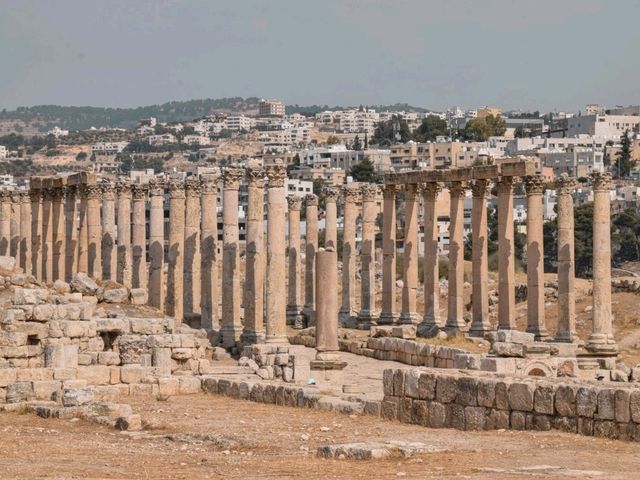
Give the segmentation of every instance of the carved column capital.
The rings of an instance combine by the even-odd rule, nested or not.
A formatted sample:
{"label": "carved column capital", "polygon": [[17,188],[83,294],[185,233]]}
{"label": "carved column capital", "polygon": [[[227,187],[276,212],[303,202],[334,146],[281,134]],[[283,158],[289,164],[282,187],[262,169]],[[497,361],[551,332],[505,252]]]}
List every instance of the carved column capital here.
{"label": "carved column capital", "polygon": [[349,185],[343,188],[343,192],[345,201],[345,203],[356,203],[360,201],[362,197],[362,193],[360,189],[352,185]]}
{"label": "carved column capital", "polygon": [[82,196],[84,196],[88,199],[100,199],[102,194],[102,190],[100,186],[96,184],[90,185],[85,184],[81,186],[80,191]]}
{"label": "carved column capital", "polygon": [[169,193],[170,199],[184,199],[186,195],[185,194],[185,183],[180,180],[172,180],[169,185]]}
{"label": "carved column capital", "polygon": [[195,177],[190,177],[185,180],[184,185],[185,191],[185,195],[192,198],[195,197],[199,197],[201,192],[201,182]]}
{"label": "carved column capital", "polygon": [[318,197],[314,194],[308,194],[304,197],[305,205],[306,207],[313,206],[318,206]]}
{"label": "carved column capital", "polygon": [[218,183],[221,176],[220,172],[216,172],[218,173],[205,174],[201,176],[201,188],[203,193],[217,193]]}
{"label": "carved column capital", "polygon": [[489,191],[489,179],[478,179],[471,183],[472,194],[474,198],[487,198]]}
{"label": "carved column capital", "polygon": [[24,190],[20,192],[20,199],[22,204],[30,203],[31,201],[31,192],[27,190]]}
{"label": "carved column capital", "polygon": [[452,196],[464,196],[465,192],[469,189],[469,182],[465,181],[453,181],[455,182],[451,182],[449,189],[451,197]]}
{"label": "carved column capital", "polygon": [[301,210],[302,200],[303,199],[299,196],[295,195],[288,195],[287,197],[288,209],[291,210],[297,211]]}
{"label": "carved column capital", "polygon": [[385,198],[395,198],[399,189],[397,185],[395,184],[385,184],[382,189],[384,199]]}
{"label": "carved column capital", "polygon": [[329,202],[336,203],[339,196],[339,192],[338,188],[334,187],[328,187],[324,189],[323,193],[325,200],[325,202]]}
{"label": "carved column capital", "polygon": [[249,186],[254,187],[263,187],[266,174],[266,169],[259,165],[251,165],[246,170],[246,176]]}
{"label": "carved column capital", "polygon": [[116,185],[116,191],[119,198],[131,198],[131,184],[127,181],[119,181]]}
{"label": "carved column capital", "polygon": [[369,201],[375,201],[380,193],[380,189],[379,185],[370,183],[366,183],[361,186],[362,199],[366,202]]}
{"label": "carved column capital", "polygon": [[223,180],[223,184],[225,189],[234,190],[238,190],[240,185],[241,180],[244,175],[244,170],[239,168],[233,167],[229,167],[224,170],[222,176]]}
{"label": "carved column capital", "polygon": [[275,163],[277,164],[270,165],[266,167],[266,174],[268,178],[268,184],[269,188],[276,187],[284,187],[286,178],[286,167],[281,163]]}
{"label": "carved column capital", "polygon": [[[115,187],[111,182],[105,181],[99,184],[102,190],[103,199],[111,201],[115,200]],[[70,187],[67,187],[67,193],[69,188]]]}
{"label": "carved column capital", "polygon": [[150,180],[148,185],[149,189],[149,196],[163,196],[165,191],[165,183],[164,179],[156,177]]}
{"label": "carved column capital", "polygon": [[134,184],[131,189],[132,193],[132,198],[135,200],[145,200],[148,189],[148,186],[144,184]]}
{"label": "carved column capital", "polygon": [[593,184],[593,188],[594,192],[601,192],[610,190],[612,175],[608,172],[592,172],[591,177]]}
{"label": "carved column capital", "polygon": [[576,179],[568,176],[568,174],[564,173],[555,179],[555,186],[557,195],[571,195],[575,190],[577,183]]}
{"label": "carved column capital", "polygon": [[513,186],[515,182],[515,177],[503,176],[498,180],[496,184],[497,188],[499,194],[512,194]]}
{"label": "carved column capital", "polygon": [[545,187],[545,183],[543,179],[542,175],[532,175],[530,176],[526,176],[524,179],[525,188],[527,195],[531,195],[542,194]]}
{"label": "carved column capital", "polygon": [[440,182],[427,182],[422,184],[422,188],[421,189],[425,197],[434,200],[442,189],[444,185]]}

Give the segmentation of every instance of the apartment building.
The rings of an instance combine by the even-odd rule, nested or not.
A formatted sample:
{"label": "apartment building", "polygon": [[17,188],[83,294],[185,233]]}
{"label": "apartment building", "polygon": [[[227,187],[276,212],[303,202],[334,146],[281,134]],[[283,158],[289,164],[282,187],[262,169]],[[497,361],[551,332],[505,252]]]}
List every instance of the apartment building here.
{"label": "apartment building", "polygon": [[182,142],[187,145],[192,146],[197,146],[195,145],[203,146],[207,146],[211,144],[209,137],[204,135],[187,135],[183,137]]}
{"label": "apartment building", "polygon": [[125,149],[129,142],[98,142],[92,145],[92,154],[97,155],[114,155],[120,153]]}
{"label": "apartment building", "polygon": [[567,120],[567,131],[566,133],[569,137],[583,134],[608,138],[616,138],[622,136],[627,130],[631,133],[637,133],[639,130],[640,120],[640,116],[636,115],[604,115],[596,114],[594,115],[588,115],[572,117]]}
{"label": "apartment building", "polygon": [[271,100],[261,99],[259,103],[259,116],[263,117],[270,116],[285,116],[285,106],[282,102],[275,100]]}
{"label": "apartment building", "polygon": [[9,152],[6,146],[2,145],[0,145],[0,159],[6,159],[8,156]]}
{"label": "apartment building", "polygon": [[226,126],[228,130],[233,131],[248,131],[255,126],[255,119],[248,117],[244,115],[236,115],[227,117],[226,122]]}
{"label": "apartment building", "polygon": [[174,135],[169,133],[164,133],[166,134],[152,135],[146,138],[150,146],[162,146],[177,143],[177,139]]}
{"label": "apartment building", "polygon": [[453,167],[462,167],[471,165],[483,154],[482,150],[486,148],[486,144],[482,142],[438,142],[418,143],[411,141],[404,144],[391,145],[390,160],[391,166],[395,169],[415,169],[419,168],[432,169],[441,169]]}

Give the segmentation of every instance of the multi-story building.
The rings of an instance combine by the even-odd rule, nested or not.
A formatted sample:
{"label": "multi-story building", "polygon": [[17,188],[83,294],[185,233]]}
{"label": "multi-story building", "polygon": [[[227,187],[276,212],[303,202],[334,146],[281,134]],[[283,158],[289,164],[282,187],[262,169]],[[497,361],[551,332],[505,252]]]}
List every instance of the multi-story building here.
{"label": "multi-story building", "polygon": [[261,99],[259,103],[259,116],[285,116],[285,106],[282,102],[274,100],[269,100]]}
{"label": "multi-story building", "polygon": [[162,146],[177,143],[177,139],[174,135],[169,133],[164,133],[166,134],[152,135],[146,138],[150,146]]}
{"label": "multi-story building", "polygon": [[374,110],[349,110],[341,113],[338,123],[338,130],[347,133],[366,133],[373,136],[377,124],[380,120],[380,115]]}
{"label": "multi-story building", "polygon": [[227,117],[226,122],[227,129],[231,131],[249,131],[255,124],[255,120],[249,117],[242,115],[236,115]]}
{"label": "multi-story building", "polygon": [[500,116],[502,112],[502,110],[498,107],[490,107],[486,106],[481,108],[476,109],[475,114],[475,118],[484,118],[490,115],[495,116],[493,117]]}
{"label": "multi-story building", "polygon": [[205,135],[185,135],[182,140],[183,143],[190,146],[197,146],[195,145],[203,146],[207,146],[211,144],[209,137]]}
{"label": "multi-story building", "polygon": [[593,171],[598,171],[603,169],[603,153],[587,147],[576,147],[572,146],[565,150],[558,150],[542,149],[538,150],[536,154],[540,159],[543,166],[552,168],[555,176],[557,176],[563,173],[576,177],[586,177]]}
{"label": "multi-story building", "polygon": [[571,137],[583,134],[608,138],[616,138],[622,136],[627,130],[631,133],[637,133],[639,130],[640,120],[640,116],[632,115],[604,115],[597,114],[593,115],[588,115],[572,117],[567,120],[567,136]]}
{"label": "multi-story building", "polygon": [[391,165],[394,169],[415,169],[419,168],[432,169],[441,169],[453,167],[462,167],[471,165],[483,154],[482,150],[486,148],[486,144],[482,142],[438,142],[418,143],[411,141],[404,144],[391,145],[390,161]]}
{"label": "multi-story building", "polygon": [[98,142],[92,145],[92,153],[95,155],[114,155],[120,153],[125,149],[129,142]]}
{"label": "multi-story building", "polygon": [[0,145],[0,159],[6,159],[8,156],[8,150],[6,146],[2,145]]}

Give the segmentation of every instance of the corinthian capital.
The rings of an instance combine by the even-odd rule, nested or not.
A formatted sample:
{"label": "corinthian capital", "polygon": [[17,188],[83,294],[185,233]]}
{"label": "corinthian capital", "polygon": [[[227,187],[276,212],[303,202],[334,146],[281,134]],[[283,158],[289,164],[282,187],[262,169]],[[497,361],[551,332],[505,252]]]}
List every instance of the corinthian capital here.
{"label": "corinthian capital", "polygon": [[295,195],[291,195],[287,196],[288,209],[291,210],[297,211],[301,210],[302,200],[303,199],[299,196]]}
{"label": "corinthian capital", "polygon": [[577,182],[575,178],[569,177],[567,173],[564,173],[555,179],[555,186],[557,195],[570,195],[574,192]]}
{"label": "corinthian capital", "polygon": [[611,177],[612,179],[611,173],[607,172],[592,172],[591,177],[593,184],[593,188],[594,192],[601,192],[610,190],[611,182]]}
{"label": "corinthian capital", "polygon": [[545,184],[542,175],[533,175],[524,177],[525,189],[528,195],[537,194],[542,194],[544,190]]}
{"label": "corinthian capital", "polygon": [[224,170],[222,175],[224,188],[232,190],[239,190],[240,182],[244,175],[244,170],[240,168],[233,167],[229,167]]}
{"label": "corinthian capital", "polygon": [[266,167],[266,174],[268,178],[268,184],[269,188],[284,187],[286,178],[286,168],[284,164],[280,163],[275,163],[277,164],[270,165]]}

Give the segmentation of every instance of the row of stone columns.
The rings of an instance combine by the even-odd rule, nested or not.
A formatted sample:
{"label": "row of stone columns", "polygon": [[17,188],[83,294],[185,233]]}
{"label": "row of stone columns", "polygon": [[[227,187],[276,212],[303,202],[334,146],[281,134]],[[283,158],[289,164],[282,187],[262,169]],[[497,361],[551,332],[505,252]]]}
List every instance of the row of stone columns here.
{"label": "row of stone columns", "polygon": [[0,255],[14,257],[20,267],[27,271],[31,271],[31,245],[30,241],[31,233],[31,203],[28,190],[0,190]]}

